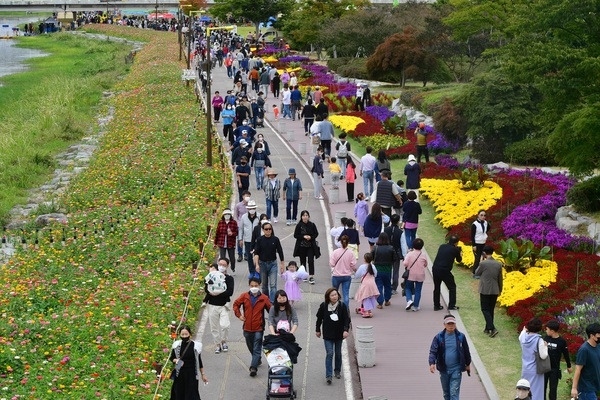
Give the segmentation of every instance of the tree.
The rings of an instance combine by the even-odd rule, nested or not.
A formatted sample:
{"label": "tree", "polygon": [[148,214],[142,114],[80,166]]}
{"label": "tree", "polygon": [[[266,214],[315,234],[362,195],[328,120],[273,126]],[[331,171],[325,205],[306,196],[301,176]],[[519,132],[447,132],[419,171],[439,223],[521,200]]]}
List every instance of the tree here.
{"label": "tree", "polygon": [[382,44],[377,47],[374,53],[367,62],[367,69],[371,78],[379,78],[387,74],[396,72],[399,73],[401,86],[404,87],[407,79],[415,79],[422,80],[425,84],[439,67],[436,57],[431,53],[425,50],[419,41],[417,31],[411,27],[406,27],[402,33],[398,33],[391,36]]}
{"label": "tree", "polygon": [[230,16],[234,18],[239,18],[243,17],[253,22],[256,28],[256,36],[258,39],[259,33],[259,23],[268,21],[269,17],[276,16],[280,14],[287,14],[291,10],[295,3],[293,0],[215,0],[215,4],[210,9],[212,15],[225,20]]}
{"label": "tree", "polygon": [[600,168],[600,140],[598,140],[598,133],[600,130],[600,102],[595,104],[587,105],[581,109],[567,114],[558,124],[549,138],[548,143],[550,149],[555,155],[560,164],[569,167],[571,173],[582,176],[591,174],[596,169]]}

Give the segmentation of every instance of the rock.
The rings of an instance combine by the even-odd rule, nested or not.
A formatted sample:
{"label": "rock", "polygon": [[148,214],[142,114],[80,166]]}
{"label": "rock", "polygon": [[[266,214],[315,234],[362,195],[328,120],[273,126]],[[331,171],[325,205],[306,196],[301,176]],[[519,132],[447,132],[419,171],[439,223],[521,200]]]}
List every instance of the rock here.
{"label": "rock", "polygon": [[559,207],[555,216],[555,219],[557,227],[575,235],[586,236],[594,239],[597,243],[600,242],[600,224],[590,217],[577,213],[572,206]]}
{"label": "rock", "polygon": [[588,225],[588,236],[592,238],[598,242],[600,242],[600,223],[595,222]]}
{"label": "rock", "polygon": [[556,220],[556,224],[559,229],[562,229],[572,234],[573,234],[577,233],[582,225],[582,223],[567,216]]}
{"label": "rock", "polygon": [[68,219],[66,215],[61,213],[52,213],[50,214],[45,214],[41,215],[36,218],[35,223],[39,226],[46,226],[50,224],[52,222],[58,222],[64,224],[68,223]]}
{"label": "rock", "polygon": [[[490,170],[491,168],[508,169],[509,167],[509,165],[507,163],[503,162],[499,162],[492,164],[488,164],[487,166]],[[472,159],[471,161],[473,161]]]}

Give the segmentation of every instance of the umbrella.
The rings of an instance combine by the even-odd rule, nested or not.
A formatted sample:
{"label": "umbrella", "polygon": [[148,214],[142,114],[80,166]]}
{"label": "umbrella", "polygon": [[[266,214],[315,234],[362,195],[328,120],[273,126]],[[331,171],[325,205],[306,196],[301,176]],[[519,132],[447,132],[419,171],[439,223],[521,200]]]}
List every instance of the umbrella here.
{"label": "umbrella", "polygon": [[201,22],[208,22],[212,21],[212,18],[208,16],[202,16],[200,19]]}
{"label": "umbrella", "polygon": [[150,19],[156,19],[154,18],[161,19],[171,19],[176,18],[174,14],[170,13],[161,13],[155,14],[157,13],[152,13],[148,15],[149,20]]}

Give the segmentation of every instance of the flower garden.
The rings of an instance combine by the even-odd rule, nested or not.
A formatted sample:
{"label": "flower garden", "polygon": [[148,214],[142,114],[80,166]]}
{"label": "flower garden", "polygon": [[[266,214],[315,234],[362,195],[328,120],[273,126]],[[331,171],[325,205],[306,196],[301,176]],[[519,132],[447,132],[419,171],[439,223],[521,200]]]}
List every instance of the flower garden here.
{"label": "flower garden", "polygon": [[[69,223],[38,229],[30,226],[18,233],[28,251],[20,251],[0,269],[0,397],[15,399],[64,398],[91,399],[135,398],[156,395],[166,399],[171,384],[161,385],[157,375],[169,356],[173,328],[181,322],[194,324],[200,299],[198,281],[203,270],[191,266],[215,255],[203,252],[210,226],[215,224],[215,210],[230,198],[230,169],[217,157],[212,169],[204,166],[206,144],[202,126],[193,120],[197,110],[192,89],[181,85],[177,43],[171,34],[149,31],[148,43],[138,55],[130,73],[116,89],[119,94],[112,99],[115,115],[89,168],[78,176],[60,203],[68,210]],[[103,24],[94,28],[106,33],[140,32]]]}

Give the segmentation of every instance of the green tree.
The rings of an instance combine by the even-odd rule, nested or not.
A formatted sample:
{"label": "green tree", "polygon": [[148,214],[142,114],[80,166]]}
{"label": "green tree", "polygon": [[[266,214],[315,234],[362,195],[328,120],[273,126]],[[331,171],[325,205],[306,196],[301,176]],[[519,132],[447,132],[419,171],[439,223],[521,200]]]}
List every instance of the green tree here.
{"label": "green tree", "polygon": [[210,9],[211,15],[225,20],[229,17],[238,18],[245,18],[253,22],[256,28],[256,36],[258,39],[259,33],[259,23],[268,21],[269,17],[276,16],[280,14],[287,14],[291,10],[295,3],[293,0],[215,0],[215,4]]}

